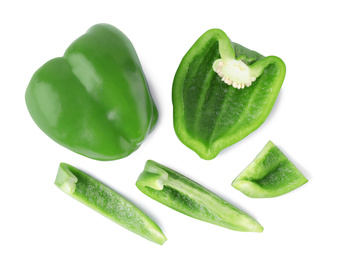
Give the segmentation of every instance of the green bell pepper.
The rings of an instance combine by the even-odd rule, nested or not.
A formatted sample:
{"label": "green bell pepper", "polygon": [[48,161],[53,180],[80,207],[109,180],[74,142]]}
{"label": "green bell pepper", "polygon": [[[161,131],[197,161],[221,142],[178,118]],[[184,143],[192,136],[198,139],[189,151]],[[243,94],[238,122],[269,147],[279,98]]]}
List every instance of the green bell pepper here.
{"label": "green bell pepper", "polygon": [[140,175],[136,183],[136,185],[143,193],[157,201],[177,211],[194,218],[220,226],[237,231],[243,231],[262,232],[263,228],[255,219],[197,183],[173,170],[150,160],[146,163],[144,171]]}
{"label": "green bell pepper", "polygon": [[64,56],[50,60],[35,72],[29,84],[25,95],[27,107],[35,123],[52,139],[63,146],[75,152],[96,160],[113,160],[125,157],[137,149],[155,126],[158,116],[158,112],[150,93],[139,59],[131,42],[123,33],[113,26],[106,24],[99,24],[90,28],[87,32],[72,43],[65,52]]}
{"label": "green bell pepper", "polygon": [[288,158],[284,155],[282,151],[270,141],[267,144],[248,167],[232,182],[232,186],[248,196],[254,198],[265,198],[276,197],[287,193],[303,185],[308,181],[305,177]]}
{"label": "green bell pepper", "polygon": [[265,57],[238,44],[231,41],[224,32],[218,29],[212,29],[203,34],[190,49],[183,58],[179,66],[174,79],[172,92],[174,123],[174,129],[181,142],[194,151],[203,159],[214,159],[221,150],[239,141],[255,130],[265,121],[271,110],[281,88],[285,75],[285,65],[280,58],[273,56]]}
{"label": "green bell pepper", "polygon": [[61,163],[58,172],[55,182],[55,185],[70,196],[96,211],[106,217],[125,228],[149,240],[162,245],[167,239],[155,222],[152,220],[134,205],[123,197],[98,181],[76,168],[68,164]]}

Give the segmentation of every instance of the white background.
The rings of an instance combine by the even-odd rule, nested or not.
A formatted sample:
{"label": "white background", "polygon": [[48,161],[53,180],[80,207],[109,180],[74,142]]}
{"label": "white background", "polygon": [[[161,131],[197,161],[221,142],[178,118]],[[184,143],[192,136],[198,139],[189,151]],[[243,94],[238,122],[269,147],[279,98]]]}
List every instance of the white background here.
{"label": "white background", "polygon": [[[333,1],[104,1],[32,1],[1,1],[0,8],[0,111],[1,115],[0,244],[0,259],[225,259],[337,259],[336,244],[336,213],[337,151],[336,125],[337,81],[336,28],[337,20]],[[49,59],[62,55],[69,44],[93,25],[102,22],[112,24],[124,32],[134,44],[142,64],[160,114],[160,119],[154,131],[137,151],[128,157],[117,161],[103,162],[92,160],[76,154],[53,142],[34,123],[25,107],[24,94],[32,74]],[[264,124],[256,131],[240,142],[226,149],[211,161],[201,159],[178,140],[173,130],[171,92],[173,77],[182,57],[200,35],[210,28],[221,28],[232,40],[264,55],[276,55],[283,59],[287,67],[287,75],[273,110]],[[265,228],[263,233],[243,233],[233,231],[193,219],[172,210],[145,196],[134,185],[147,159],[153,159],[178,171],[195,180],[256,218]],[[53,184],[60,161],[67,162],[94,176],[133,202],[157,222],[169,240],[162,246],[150,242],[124,229],[66,195]],[[231,182],[254,158],[269,139],[279,146],[309,180],[307,184],[284,196],[270,199],[251,199],[231,187]]]}

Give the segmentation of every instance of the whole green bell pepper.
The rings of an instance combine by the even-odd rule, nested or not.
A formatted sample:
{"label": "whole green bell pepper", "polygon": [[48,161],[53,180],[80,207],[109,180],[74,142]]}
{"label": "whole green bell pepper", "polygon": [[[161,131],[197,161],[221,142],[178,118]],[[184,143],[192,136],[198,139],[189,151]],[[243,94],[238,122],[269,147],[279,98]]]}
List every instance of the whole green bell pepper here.
{"label": "whole green bell pepper", "polygon": [[255,130],[265,121],[271,110],[281,88],[285,75],[285,65],[280,58],[273,56],[265,57],[238,44],[231,41],[224,32],[218,29],[212,29],[203,34],[190,49],[183,58],[179,66],[174,79],[172,94],[175,132],[180,140],[188,147],[193,150],[203,159],[214,159],[221,150],[239,141]]}
{"label": "whole green bell pepper", "polygon": [[50,60],[35,72],[28,86],[25,97],[29,112],[36,123],[48,136],[58,143],[75,152],[97,160],[112,160],[124,157],[136,150],[155,126],[158,116],[158,112],[150,93],[139,59],[131,42],[123,33],[113,26],[106,24],[99,24],[90,28],[87,32],[72,43],[65,52],[64,56]]}
{"label": "whole green bell pepper", "polygon": [[263,232],[263,227],[255,219],[218,196],[194,181],[171,169],[153,161],[149,160],[146,164],[144,170],[138,178],[136,185],[143,193],[157,201],[177,211],[197,219],[220,226],[233,230],[249,232]]}
{"label": "whole green bell pepper", "polygon": [[55,185],[67,194],[116,223],[129,230],[147,239],[161,245],[167,240],[161,230],[155,222],[130,202],[116,192],[80,170],[66,163],[61,163],[59,167],[58,173],[55,181]]}

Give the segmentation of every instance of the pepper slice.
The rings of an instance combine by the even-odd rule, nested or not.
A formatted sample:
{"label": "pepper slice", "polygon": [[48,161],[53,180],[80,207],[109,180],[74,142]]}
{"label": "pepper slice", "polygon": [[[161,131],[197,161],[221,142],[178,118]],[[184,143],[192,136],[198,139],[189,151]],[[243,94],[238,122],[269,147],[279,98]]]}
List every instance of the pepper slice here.
{"label": "pepper slice", "polygon": [[157,122],[158,112],[150,93],[139,59],[131,42],[119,29],[107,24],[99,24],[92,27],[83,35],[74,41],[65,52],[64,56],[50,60],[36,71],[29,84],[25,95],[27,107],[33,119],[43,132],[59,144],[75,152],[96,160],[113,160],[125,157],[137,149],[152,130]]}
{"label": "pepper slice", "polygon": [[144,171],[140,175],[136,183],[136,185],[143,193],[157,201],[177,211],[194,218],[220,226],[237,231],[243,231],[262,232],[263,228],[255,219],[197,183],[173,170],[150,160],[146,163]]}
{"label": "pepper slice", "polygon": [[101,214],[106,217],[125,228],[149,240],[162,245],[167,239],[156,223],[130,202],[120,195],[98,181],[76,168],[66,163],[61,163],[58,172],[55,182],[55,185],[72,197]]}
{"label": "pepper slice", "polygon": [[249,197],[256,198],[267,198],[276,197],[287,193],[299,187],[309,181],[306,178],[296,167],[283,153],[279,148],[270,141],[269,141],[263,149],[246,169],[232,182],[232,186]]}
{"label": "pepper slice", "polygon": [[265,121],[271,110],[277,97],[283,82],[286,70],[283,62],[280,58],[273,56],[265,57],[238,44],[231,41],[224,32],[218,29],[211,29],[200,37],[183,58],[177,70],[174,80],[172,94],[174,121],[174,129],[181,142],[194,151],[203,159],[214,159],[221,150],[239,141],[254,131]]}

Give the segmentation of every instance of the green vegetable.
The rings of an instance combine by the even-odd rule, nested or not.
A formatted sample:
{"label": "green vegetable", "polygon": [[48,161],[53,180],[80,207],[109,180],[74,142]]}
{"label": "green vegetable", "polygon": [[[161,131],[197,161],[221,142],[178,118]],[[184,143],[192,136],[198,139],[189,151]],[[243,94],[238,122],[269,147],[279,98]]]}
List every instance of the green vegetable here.
{"label": "green vegetable", "polygon": [[113,160],[125,157],[137,149],[156,124],[158,113],[149,91],[147,83],[134,47],[127,37],[115,27],[105,24],[99,24],[90,28],[87,32],[72,43],[65,52],[64,56],[50,60],[35,72],[28,86],[26,93],[26,104],[31,115],[36,124],[52,139],[63,146],[75,152],[97,160]]}
{"label": "green vegetable", "polygon": [[285,75],[285,65],[280,58],[273,56],[265,57],[238,44],[231,41],[224,32],[218,29],[213,29],[208,31],[200,37],[183,58],[176,73],[173,84],[173,102],[174,124],[175,131],[179,139],[188,147],[194,151],[203,159],[214,159],[221,150],[239,141],[255,130],[265,121],[271,110],[281,88]]}
{"label": "green vegetable", "polygon": [[146,163],[144,171],[140,175],[136,183],[137,187],[146,195],[175,210],[194,218],[234,230],[241,231],[263,232],[263,228],[255,219],[224,200],[199,184],[176,172],[151,160]]}
{"label": "green vegetable", "polygon": [[76,168],[70,165],[61,162],[55,182],[56,186],[69,195],[89,207],[118,224],[127,229],[149,240],[159,244],[163,244],[167,240],[161,230],[156,223],[130,202],[103,184]]}
{"label": "green vegetable", "polygon": [[233,181],[232,186],[248,196],[254,198],[267,198],[279,196],[287,193],[299,187],[308,181],[305,177],[295,166],[282,152],[282,151],[270,141],[267,144],[250,165]]}

